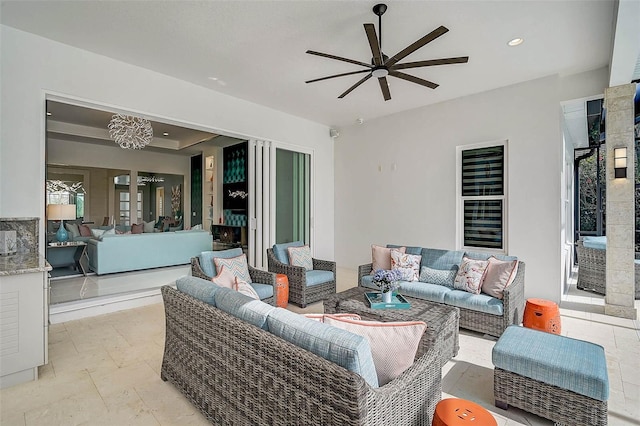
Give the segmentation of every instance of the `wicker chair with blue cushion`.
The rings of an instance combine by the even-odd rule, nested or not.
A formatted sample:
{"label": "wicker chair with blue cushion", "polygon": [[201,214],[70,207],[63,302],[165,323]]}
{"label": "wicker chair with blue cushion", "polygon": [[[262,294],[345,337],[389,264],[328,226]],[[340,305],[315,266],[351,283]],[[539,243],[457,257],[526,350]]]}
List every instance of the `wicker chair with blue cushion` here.
{"label": "wicker chair with blue cushion", "polygon": [[[602,295],[606,294],[606,236],[596,237],[590,237],[586,236],[582,239],[577,241],[576,246],[578,261],[578,269],[577,288],[580,289],[594,292]],[[640,259],[635,259],[635,299],[640,299]]]}
{"label": "wicker chair with blue cushion", "polygon": [[307,270],[301,266],[294,266],[289,263],[288,247],[301,247],[305,244],[299,241],[290,243],[276,244],[271,249],[267,249],[268,270],[274,273],[286,275],[288,277],[289,289],[289,301],[304,308],[308,304],[325,299],[331,295],[336,293],[336,263],[331,261],[317,259],[313,258],[312,261],[313,266],[312,270]]}
{"label": "wicker chair with blue cushion", "polygon": [[[232,249],[216,251],[207,251],[201,252],[198,256],[191,258],[191,270],[193,276],[208,280],[217,275],[214,258],[222,258],[227,259],[239,256],[243,254],[241,247]],[[254,268],[250,265],[248,265],[249,274],[252,281],[250,284],[259,296],[261,301],[275,306],[277,298],[276,274]]]}

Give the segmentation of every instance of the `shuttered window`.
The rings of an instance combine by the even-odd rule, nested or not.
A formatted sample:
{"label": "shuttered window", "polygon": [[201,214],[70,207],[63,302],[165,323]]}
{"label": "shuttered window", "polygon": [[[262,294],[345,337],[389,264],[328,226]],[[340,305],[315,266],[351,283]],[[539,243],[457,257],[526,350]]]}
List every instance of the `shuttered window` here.
{"label": "shuttered window", "polygon": [[477,248],[505,252],[504,238],[505,222],[505,186],[505,152],[506,144],[499,145],[487,146],[477,148],[461,149],[460,181],[459,196],[460,194],[459,215],[461,222],[462,248]]}

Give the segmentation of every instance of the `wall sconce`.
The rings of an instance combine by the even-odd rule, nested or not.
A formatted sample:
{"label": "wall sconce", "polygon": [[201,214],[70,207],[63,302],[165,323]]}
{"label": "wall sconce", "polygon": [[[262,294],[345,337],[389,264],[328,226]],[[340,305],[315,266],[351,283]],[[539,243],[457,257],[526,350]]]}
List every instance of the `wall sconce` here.
{"label": "wall sconce", "polygon": [[615,178],[627,178],[627,147],[621,147],[619,148],[614,148],[614,164]]}

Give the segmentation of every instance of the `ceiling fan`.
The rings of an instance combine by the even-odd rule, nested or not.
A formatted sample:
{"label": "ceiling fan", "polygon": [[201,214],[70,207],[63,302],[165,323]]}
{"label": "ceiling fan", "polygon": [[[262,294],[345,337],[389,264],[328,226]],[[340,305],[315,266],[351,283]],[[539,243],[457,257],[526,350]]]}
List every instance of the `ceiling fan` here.
{"label": "ceiling fan", "polygon": [[446,27],[441,26],[426,35],[391,57],[382,53],[382,15],[387,11],[387,4],[378,4],[373,7],[373,13],[379,17],[379,38],[377,37],[374,24],[365,23],[364,28],[373,56],[370,64],[355,60],[310,50],[305,53],[363,66],[365,69],[333,75],[306,81],[306,84],[334,78],[363,73],[368,74],[337,97],[343,98],[371,77],[377,78],[385,101],[391,100],[391,96],[386,76],[392,76],[433,89],[438,88],[438,84],[398,71],[406,69],[468,62],[469,56],[427,60],[414,62],[398,63],[407,56],[449,31]]}

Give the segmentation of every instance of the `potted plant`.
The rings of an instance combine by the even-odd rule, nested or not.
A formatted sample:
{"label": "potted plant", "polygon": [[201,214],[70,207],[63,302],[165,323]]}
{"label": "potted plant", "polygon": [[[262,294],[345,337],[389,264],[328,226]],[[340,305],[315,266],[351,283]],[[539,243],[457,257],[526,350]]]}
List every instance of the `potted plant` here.
{"label": "potted plant", "polygon": [[398,282],[401,277],[400,271],[395,269],[390,270],[378,269],[374,272],[373,279],[373,283],[380,288],[382,298],[383,302],[387,303],[391,303],[393,291],[395,291],[399,286]]}

